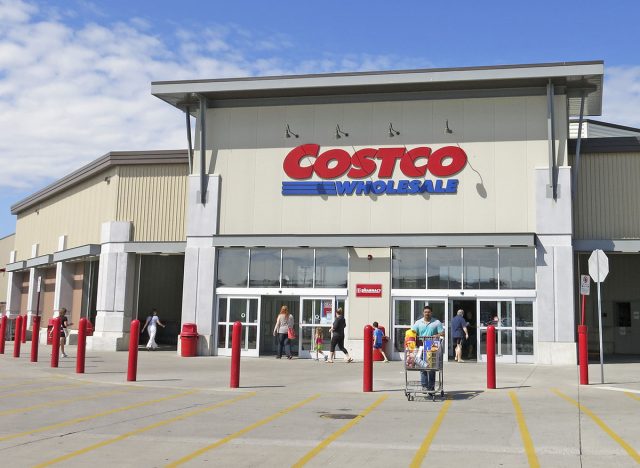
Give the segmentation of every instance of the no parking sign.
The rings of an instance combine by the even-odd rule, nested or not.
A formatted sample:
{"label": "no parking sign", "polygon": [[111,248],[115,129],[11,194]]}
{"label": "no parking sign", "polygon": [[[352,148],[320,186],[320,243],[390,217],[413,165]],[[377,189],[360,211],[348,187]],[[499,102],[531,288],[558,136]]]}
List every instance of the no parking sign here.
{"label": "no parking sign", "polygon": [[588,275],[581,275],[580,280],[581,278],[580,285],[580,294],[583,295],[589,295],[590,293],[590,276]]}

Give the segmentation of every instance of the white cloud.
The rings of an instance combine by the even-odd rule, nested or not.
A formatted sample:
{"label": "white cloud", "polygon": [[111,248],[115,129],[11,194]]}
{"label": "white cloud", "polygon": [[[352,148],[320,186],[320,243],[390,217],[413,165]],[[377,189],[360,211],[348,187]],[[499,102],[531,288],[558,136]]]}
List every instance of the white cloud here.
{"label": "white cloud", "polygon": [[603,115],[601,119],[607,122],[630,126],[640,128],[640,66],[629,66],[627,67],[607,67],[605,71],[605,80],[603,96]]}

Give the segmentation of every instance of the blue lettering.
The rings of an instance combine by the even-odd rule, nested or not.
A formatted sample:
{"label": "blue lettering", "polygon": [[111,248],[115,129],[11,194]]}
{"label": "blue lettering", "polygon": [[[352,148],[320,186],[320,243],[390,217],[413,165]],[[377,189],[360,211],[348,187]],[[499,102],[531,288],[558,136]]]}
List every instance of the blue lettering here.
{"label": "blue lettering", "polygon": [[396,189],[394,188],[395,182],[392,180],[387,182],[387,186],[386,193],[389,194],[394,194],[398,193]]}
{"label": "blue lettering", "polygon": [[409,184],[408,194],[412,194],[419,193],[420,191],[421,182],[418,180],[411,180]]}
{"label": "blue lettering", "polygon": [[372,186],[372,190],[374,194],[380,194],[385,193],[385,192],[387,188],[387,183],[384,181],[379,181],[381,180],[373,182]]}
{"label": "blue lettering", "polygon": [[448,179],[445,191],[447,193],[457,193],[458,183],[459,185],[459,180],[457,179]]}
{"label": "blue lettering", "polygon": [[342,181],[337,181],[336,183],[336,187],[338,195],[349,195],[353,194],[354,190],[358,184],[362,184],[362,182],[350,181],[340,182]]}
{"label": "blue lettering", "polygon": [[407,180],[401,180],[398,182],[397,193],[402,194],[406,194],[408,189],[409,183],[409,181]]}
{"label": "blue lettering", "polygon": [[434,193],[434,190],[433,181],[429,180],[425,180],[421,187],[420,188],[420,193],[424,193],[425,192],[430,193]]}

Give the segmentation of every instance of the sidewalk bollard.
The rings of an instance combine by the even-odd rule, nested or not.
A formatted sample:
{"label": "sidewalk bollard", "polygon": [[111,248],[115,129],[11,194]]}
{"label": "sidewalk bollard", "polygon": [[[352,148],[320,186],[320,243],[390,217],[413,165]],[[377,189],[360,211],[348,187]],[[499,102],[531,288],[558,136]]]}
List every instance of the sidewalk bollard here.
{"label": "sidewalk bollard", "polygon": [[86,336],[87,318],[81,318],[79,322],[78,329],[77,358],[76,356],[76,373],[84,373],[85,369],[85,360],[86,340]]}
{"label": "sidewalk bollard", "polygon": [[589,385],[588,368],[588,331],[587,326],[583,325],[578,326],[579,350],[579,365],[580,385]]}
{"label": "sidewalk bollard", "polygon": [[52,339],[51,343],[52,347],[51,356],[51,362],[50,366],[57,368],[59,363],[59,355],[60,333],[60,317],[53,318],[53,323],[51,331],[51,335]]}
{"label": "sidewalk bollard", "polygon": [[31,362],[37,362],[38,360],[39,333],[40,328],[41,316],[33,316],[32,330],[31,351]]}
{"label": "sidewalk bollard", "polygon": [[232,354],[231,359],[230,382],[230,388],[239,388],[240,372],[241,337],[242,329],[242,322],[236,321],[233,326],[232,337]]}
{"label": "sidewalk bollard", "polygon": [[363,392],[373,392],[373,327],[367,324],[364,328],[364,355],[363,378]]}
{"label": "sidewalk bollard", "polygon": [[27,324],[28,326],[27,319],[28,321],[28,316],[26,313],[23,319],[21,337],[21,341],[22,343],[26,343],[27,329]]}
{"label": "sidewalk bollard", "polygon": [[5,337],[6,333],[7,317],[3,314],[0,320],[0,354],[4,354],[5,352]]}
{"label": "sidewalk bollard", "polygon": [[19,314],[16,319],[14,334],[14,342],[13,357],[17,359],[20,355],[21,340],[22,324],[23,318]]}
{"label": "sidewalk bollard", "polygon": [[140,323],[138,319],[131,321],[130,333],[129,354],[128,358],[127,381],[136,381],[137,375],[137,360],[138,356],[139,332]]}
{"label": "sidewalk bollard", "polygon": [[495,348],[495,328],[492,324],[487,328],[486,341],[487,371],[487,389],[495,389],[496,387]]}

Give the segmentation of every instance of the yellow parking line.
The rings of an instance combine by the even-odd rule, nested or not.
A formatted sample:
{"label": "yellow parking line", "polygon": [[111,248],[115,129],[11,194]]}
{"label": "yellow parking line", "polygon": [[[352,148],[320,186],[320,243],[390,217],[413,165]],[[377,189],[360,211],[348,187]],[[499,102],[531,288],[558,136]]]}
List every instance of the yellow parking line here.
{"label": "yellow parking line", "polygon": [[192,394],[197,392],[194,390],[183,392],[166,397],[150,400],[105,411],[91,415],[76,418],[50,425],[45,426],[27,431],[22,432],[0,437],[0,441],[11,440],[19,437],[71,425],[113,414],[165,401],[178,398]]}
{"label": "yellow parking line", "polygon": [[626,395],[635,400],[640,401],[640,397],[639,396],[634,394],[630,392],[624,392],[625,394]]}
{"label": "yellow parking line", "polygon": [[31,395],[53,391],[86,385],[88,385],[88,382],[78,382],[76,383],[71,383],[62,385],[58,385],[46,387],[42,387],[38,389],[23,391],[18,391],[4,394],[0,395],[1,399],[12,396],[22,396]]}
{"label": "yellow parking line", "polygon": [[[39,379],[30,379],[23,382],[0,386],[0,389],[8,389],[21,387],[35,384],[50,380],[52,379],[43,378]],[[0,397],[4,395],[0,394]]]}
{"label": "yellow parking line", "polygon": [[204,447],[183,457],[176,461],[166,465],[167,468],[181,465],[208,451],[212,450],[236,438],[245,434],[250,431],[270,422],[318,398],[320,394],[316,394],[308,398],[257,422],[226,437],[221,439],[214,443]]}
{"label": "yellow parking line", "polygon": [[414,457],[410,465],[410,468],[419,468],[426,455],[433,440],[444,418],[444,417],[452,403],[452,400],[446,400],[431,428]]}
{"label": "yellow parking line", "polygon": [[516,413],[516,418],[518,423],[521,436],[530,467],[539,467],[540,465],[535,450],[532,439],[528,430],[524,416],[516,394],[512,390],[509,394]]}
{"label": "yellow parking line", "polygon": [[35,465],[35,468],[43,468],[75,457],[125,439],[174,422],[178,421],[228,405],[255,395],[257,393],[253,392],[220,402],[185,413],[172,418],[161,421],[107,440],[102,442],[97,443],[60,457]]}
{"label": "yellow parking line", "polygon": [[58,406],[79,401],[83,401],[101,398],[107,396],[123,393],[133,390],[136,387],[126,387],[118,389],[84,396],[76,396],[72,398],[62,399],[44,402],[42,403],[26,407],[13,408],[8,410],[0,411],[0,416],[4,416],[17,413],[24,413],[52,406]]}
{"label": "yellow parking line", "polygon": [[303,466],[316,456],[331,443],[347,431],[361,420],[386,399],[388,398],[388,395],[384,395],[377,400],[356,417],[338,430],[322,441],[313,449],[297,461],[292,467],[294,468],[298,468]]}
{"label": "yellow parking line", "polygon": [[640,463],[640,455],[633,448],[611,429],[597,416],[590,410],[583,405],[556,389],[551,390],[557,395],[579,408],[582,412],[586,414],[606,433],[615,441],[624,448],[625,451],[638,463]]}

